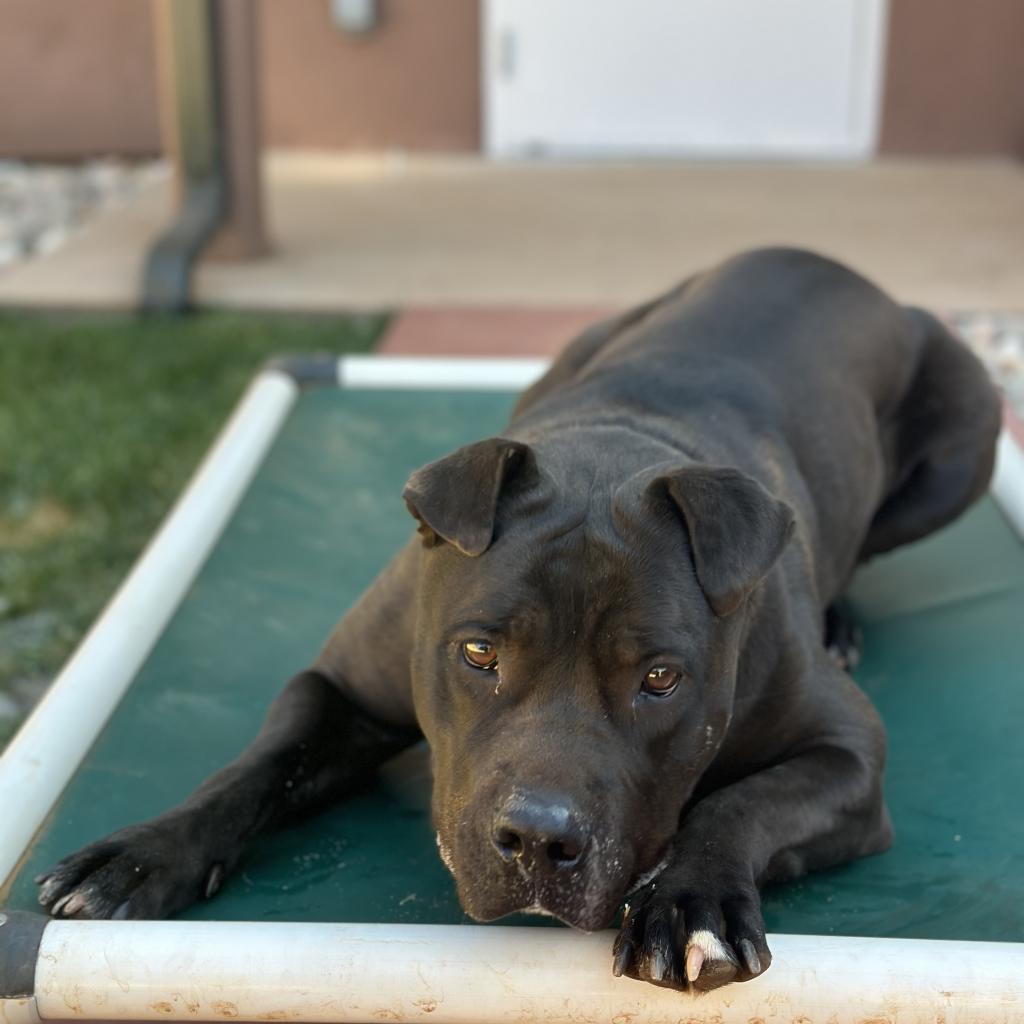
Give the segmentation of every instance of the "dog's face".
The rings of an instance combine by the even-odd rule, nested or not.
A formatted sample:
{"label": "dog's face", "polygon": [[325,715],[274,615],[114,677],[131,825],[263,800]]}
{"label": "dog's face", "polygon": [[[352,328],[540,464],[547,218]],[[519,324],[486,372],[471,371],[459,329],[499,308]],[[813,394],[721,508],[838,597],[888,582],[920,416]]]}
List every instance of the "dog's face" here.
{"label": "dog's face", "polygon": [[[413,678],[417,715],[431,747],[434,772],[433,810],[441,855],[454,875],[463,907],[475,918],[488,921],[519,909],[547,913],[583,930],[595,930],[610,923],[626,894],[659,865],[677,829],[681,810],[722,739],[730,717],[742,614],[733,614],[767,566],[756,565],[708,588],[714,572],[703,565],[690,512],[672,495],[673,475],[645,473],[615,488],[576,487],[539,469],[530,449],[497,439],[462,450],[414,475],[405,494],[429,545],[422,558]],[[746,555],[773,562],[789,529],[784,509],[753,482],[740,478],[777,518],[774,550]]]}

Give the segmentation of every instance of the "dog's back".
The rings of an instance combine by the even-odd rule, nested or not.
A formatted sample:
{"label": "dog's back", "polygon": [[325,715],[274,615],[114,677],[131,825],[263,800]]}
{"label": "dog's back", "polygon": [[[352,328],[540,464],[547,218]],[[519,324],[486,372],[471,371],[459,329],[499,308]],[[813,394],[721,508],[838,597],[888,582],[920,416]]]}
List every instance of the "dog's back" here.
{"label": "dog's back", "polygon": [[826,604],[844,587],[858,560],[917,538],[947,523],[981,494],[990,475],[1000,420],[998,396],[979,361],[931,315],[898,305],[866,279],[833,260],[796,249],[761,249],[735,257],[643,307],[591,329],[568,347],[543,383],[522,397],[513,419],[513,436],[531,435],[541,423],[620,420],[674,442],[683,453],[746,471],[797,509],[802,532],[815,551],[818,589]]}

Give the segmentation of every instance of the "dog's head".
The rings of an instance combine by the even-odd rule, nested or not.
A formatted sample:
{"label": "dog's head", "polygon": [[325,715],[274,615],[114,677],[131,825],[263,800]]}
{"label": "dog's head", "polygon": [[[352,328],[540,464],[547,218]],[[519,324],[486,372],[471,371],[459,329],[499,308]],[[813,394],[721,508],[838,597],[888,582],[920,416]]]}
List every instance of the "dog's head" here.
{"label": "dog's head", "polygon": [[664,858],[685,802],[719,746],[730,718],[744,602],[778,557],[793,527],[791,511],[754,480],[732,469],[664,464],[611,484],[596,469],[582,470],[514,441],[495,437],[461,449],[413,474],[403,494],[426,543],[419,586],[417,636],[412,658],[414,695],[418,718],[431,747],[435,779],[433,807],[441,855],[454,875],[463,907],[476,919],[489,920],[520,909],[548,913],[578,928],[592,930],[608,925],[627,893]]}

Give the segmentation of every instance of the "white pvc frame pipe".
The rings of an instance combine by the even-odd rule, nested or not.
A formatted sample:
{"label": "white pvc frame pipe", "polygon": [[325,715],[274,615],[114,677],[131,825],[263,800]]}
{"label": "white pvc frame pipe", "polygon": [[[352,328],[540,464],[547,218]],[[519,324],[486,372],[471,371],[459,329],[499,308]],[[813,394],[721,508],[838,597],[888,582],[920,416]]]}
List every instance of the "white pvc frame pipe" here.
{"label": "white pvc frame pipe", "polygon": [[524,390],[541,377],[550,365],[550,360],[543,358],[453,358],[388,356],[344,356],[339,359],[337,377],[339,386],[344,388],[371,389],[506,391]]}
{"label": "white pvc frame pipe", "polygon": [[[0,1020],[186,1020],[435,1021],[441,1024],[516,1024],[533,1018],[551,1024],[674,1024],[681,1020],[893,1021],[1024,1021],[1024,945],[772,935],[773,968],[759,980],[696,999],[610,975],[610,934],[584,936],[559,930],[436,926],[54,921],[47,926],[37,964],[35,997],[0,1002]],[[0,878],[8,878],[148,654],[218,538],[297,398],[298,386],[288,375],[271,369],[256,379],[166,521],[47,695],[0,758],[4,827],[0,840]],[[546,370],[546,360],[431,359],[344,357],[338,362],[338,383],[347,388],[515,390],[528,386]],[[1024,538],[1024,451],[1004,433],[991,491],[1018,532]]]}
{"label": "white pvc frame pipe", "polygon": [[997,458],[991,486],[991,493],[1019,536],[1024,539],[1024,451],[1008,429],[1004,429],[1000,436],[997,448]]}
{"label": "white pvc frame pipe", "polygon": [[611,975],[611,932],[586,935],[546,928],[187,922],[53,922],[44,932],[35,981],[35,1007],[41,1020],[279,1020],[453,1024],[522,1024],[533,1020],[547,1024],[674,1024],[678,1021],[808,1021],[838,1024],[890,1021],[905,1024],[1020,1021],[1024,1016],[1024,945],[993,943],[773,936],[774,963],[762,978],[697,997]]}

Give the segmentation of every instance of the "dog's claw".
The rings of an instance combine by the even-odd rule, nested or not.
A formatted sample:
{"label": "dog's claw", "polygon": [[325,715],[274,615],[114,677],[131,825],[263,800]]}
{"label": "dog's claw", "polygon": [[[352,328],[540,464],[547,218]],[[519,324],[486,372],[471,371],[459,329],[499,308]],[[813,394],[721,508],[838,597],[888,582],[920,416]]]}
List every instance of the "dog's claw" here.
{"label": "dog's claw", "polygon": [[51,903],[56,896],[60,889],[60,882],[50,875],[45,882],[41,883],[41,887],[37,895],[38,902],[45,906]]}
{"label": "dog's claw", "polygon": [[66,894],[54,903],[50,910],[51,915],[55,916],[62,915],[66,906],[75,894],[74,892]]}
{"label": "dog's claw", "polygon": [[130,901],[126,900],[117,907],[111,915],[111,920],[125,920],[129,917]]}
{"label": "dog's claw", "polygon": [[685,967],[686,979],[691,985],[698,979],[705,960],[705,955],[702,949],[695,945],[690,947],[686,954]]}
{"label": "dog's claw", "polygon": [[61,910],[62,915],[66,917],[72,917],[85,907],[87,901],[85,895],[79,890],[75,890],[63,904]]}
{"label": "dog's claw", "polygon": [[633,955],[633,946],[631,942],[624,939],[621,943],[616,945],[614,952],[613,967],[613,975],[621,978],[629,966]]}
{"label": "dog's claw", "polygon": [[220,890],[225,874],[222,863],[216,863],[211,869],[207,878],[204,895],[207,900],[211,898]]}
{"label": "dog's claw", "polygon": [[762,968],[759,956],[753,944],[749,939],[745,938],[740,940],[738,947],[748,972],[753,976],[757,976],[762,972]]}
{"label": "dog's claw", "polygon": [[663,981],[668,967],[668,962],[662,950],[656,948],[651,956],[649,967],[649,973],[652,980],[657,981]]}

